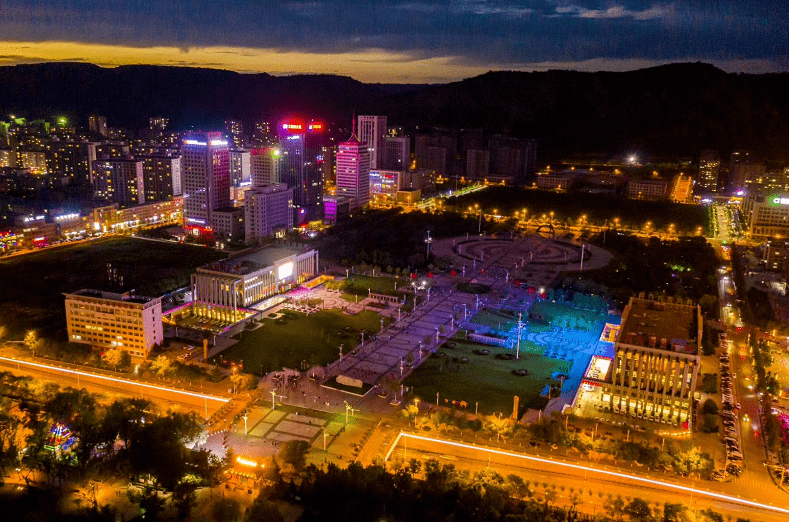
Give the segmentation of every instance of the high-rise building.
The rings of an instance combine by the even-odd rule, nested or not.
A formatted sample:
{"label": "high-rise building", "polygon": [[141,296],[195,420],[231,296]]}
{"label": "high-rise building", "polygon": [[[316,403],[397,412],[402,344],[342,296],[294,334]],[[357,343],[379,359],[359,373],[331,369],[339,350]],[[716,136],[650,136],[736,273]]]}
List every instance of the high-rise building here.
{"label": "high-rise building", "polygon": [[47,143],[46,148],[47,170],[54,175],[68,178],[69,182],[81,186],[85,186],[91,184],[91,167],[97,156],[96,151],[97,142],[63,140],[53,139]]}
{"label": "high-rise building", "polygon": [[91,115],[89,118],[89,130],[94,133],[108,138],[109,133],[107,123],[107,118],[104,116],[95,115]]}
{"label": "high-rise building", "polygon": [[301,224],[314,220],[321,219],[323,215],[322,206],[323,180],[322,167],[317,162],[317,156],[322,149],[321,144],[321,136],[325,128],[321,122],[312,121],[308,123],[296,118],[291,118],[283,121],[279,124],[280,150],[284,157],[280,180],[294,189],[294,223]]}
{"label": "high-rise building", "polygon": [[229,145],[220,132],[194,132],[188,134],[181,149],[183,168],[184,226],[195,233],[208,232],[211,226],[213,210],[230,206],[230,172]]}
{"label": "high-rise building", "polygon": [[163,332],[161,298],[153,298],[140,296],[129,293],[120,294],[95,290],[84,289],[71,294],[65,294],[65,303],[68,337],[70,342],[86,344],[101,349],[111,349],[118,348],[128,351],[131,356],[146,357],[153,346],[163,341]]}
{"label": "high-rise building", "polygon": [[143,162],[143,171],[145,199],[147,202],[169,200],[182,194],[182,158],[179,156],[173,156],[161,154],[146,156],[140,158]]}
{"label": "high-rise building", "polygon": [[285,157],[280,149],[276,147],[264,147],[254,149],[250,151],[250,178],[252,187],[262,187],[283,182],[283,172]]}
{"label": "high-rise building", "polygon": [[106,142],[96,145],[96,157],[100,159],[109,158],[122,158],[130,155],[130,147],[126,142],[120,141],[115,142]]}
{"label": "high-rise building", "polygon": [[386,153],[386,158],[385,167],[379,166],[370,168],[386,168],[390,170],[404,171],[410,169],[410,137],[404,136],[402,137],[386,137],[384,141]]}
{"label": "high-rise building", "polygon": [[387,168],[386,160],[387,156],[385,141],[387,133],[387,116],[359,115],[356,135],[360,141],[366,143],[370,152],[370,168],[377,169]]}
{"label": "high-rise building", "polygon": [[244,199],[245,217],[245,239],[247,244],[258,244],[263,238],[292,229],[294,216],[292,211],[293,199],[293,190],[283,183],[279,184],[252,188],[245,191]]}
{"label": "high-rise building", "polygon": [[708,149],[701,152],[700,156],[698,181],[696,185],[699,191],[703,193],[714,192],[718,191],[720,169],[721,163],[717,151]]}
{"label": "high-rise building", "polygon": [[370,165],[370,153],[366,143],[361,142],[354,132],[348,140],[339,144],[337,155],[336,195],[347,197],[352,201],[351,210],[362,208],[368,205],[370,197],[370,181],[369,177]]}
{"label": "high-rise building", "polygon": [[231,186],[239,186],[243,183],[250,181],[250,152],[245,150],[239,150],[235,149],[230,151]]}
{"label": "high-rise building", "polygon": [[125,206],[145,203],[143,168],[143,160],[128,158],[113,158],[94,161],[92,165],[92,174],[94,190],[94,197],[99,200],[114,202]]}

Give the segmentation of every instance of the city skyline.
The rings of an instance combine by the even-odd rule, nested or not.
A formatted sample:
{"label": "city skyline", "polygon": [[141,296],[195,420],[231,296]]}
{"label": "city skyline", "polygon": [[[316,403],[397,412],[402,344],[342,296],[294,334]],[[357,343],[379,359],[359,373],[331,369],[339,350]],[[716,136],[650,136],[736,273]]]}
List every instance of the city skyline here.
{"label": "city skyline", "polygon": [[734,0],[706,7],[690,1],[668,2],[623,1],[614,3],[554,1],[377,2],[340,6],[323,2],[288,2],[274,6],[252,6],[239,2],[225,5],[217,17],[211,4],[199,1],[186,10],[161,2],[117,7],[110,17],[102,14],[92,1],[70,1],[55,5],[8,1],[0,27],[4,33],[2,65],[56,61],[88,62],[103,66],[142,64],[193,66],[275,74],[321,73],[346,75],[362,81],[389,83],[443,83],[498,70],[537,71],[551,69],[623,71],[676,62],[708,62],[728,72],[756,73],[786,71],[789,67],[785,37],[787,11],[777,2],[758,3]]}

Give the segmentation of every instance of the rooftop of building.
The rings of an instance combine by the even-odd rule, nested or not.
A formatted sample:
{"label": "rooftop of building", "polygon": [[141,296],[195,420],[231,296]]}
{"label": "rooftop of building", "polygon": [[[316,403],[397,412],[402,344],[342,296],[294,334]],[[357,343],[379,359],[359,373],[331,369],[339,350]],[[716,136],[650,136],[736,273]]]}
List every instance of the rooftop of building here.
{"label": "rooftop of building", "polygon": [[698,353],[698,308],[694,305],[677,302],[659,301],[636,298],[632,298],[626,310],[617,342],[656,349],[686,353]]}
{"label": "rooftop of building", "polygon": [[67,296],[71,296],[95,298],[99,299],[140,304],[145,304],[159,298],[149,297],[135,294],[131,291],[123,293],[117,293],[91,289],[83,289],[69,294],[64,294]]}
{"label": "rooftop of building", "polygon": [[234,213],[239,212],[243,213],[244,209],[243,207],[239,207],[227,206],[228,207],[223,207],[215,209],[211,212],[218,213]]}
{"label": "rooftop of building", "polygon": [[279,246],[270,246],[248,252],[239,256],[222,260],[205,265],[201,269],[237,275],[246,275],[276,264],[276,262],[291,256],[306,252],[299,248]]}

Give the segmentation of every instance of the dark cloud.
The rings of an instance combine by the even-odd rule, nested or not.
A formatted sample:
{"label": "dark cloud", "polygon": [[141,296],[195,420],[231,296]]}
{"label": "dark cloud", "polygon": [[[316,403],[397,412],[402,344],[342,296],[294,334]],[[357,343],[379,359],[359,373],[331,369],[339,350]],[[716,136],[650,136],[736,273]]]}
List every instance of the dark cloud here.
{"label": "dark cloud", "polygon": [[671,61],[691,58],[715,62],[756,60],[785,64],[789,49],[787,34],[789,18],[786,0],[664,0],[434,0],[357,0],[353,2],[287,0],[283,2],[263,1],[149,0],[108,2],[101,0],[4,0],[0,13],[0,38],[21,41],[57,40],[138,46],[167,45],[184,49],[218,45],[271,48],[283,51],[352,52],[375,48],[402,53],[415,58],[438,56],[450,57],[468,64],[492,63],[516,67],[533,62],[575,62],[598,59]]}

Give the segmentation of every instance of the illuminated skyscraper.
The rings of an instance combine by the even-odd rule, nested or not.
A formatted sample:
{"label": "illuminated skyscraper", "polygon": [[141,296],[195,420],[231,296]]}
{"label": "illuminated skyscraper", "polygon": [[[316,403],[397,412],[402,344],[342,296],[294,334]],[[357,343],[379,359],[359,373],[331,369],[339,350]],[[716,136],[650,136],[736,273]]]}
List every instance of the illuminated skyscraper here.
{"label": "illuminated skyscraper", "polygon": [[94,195],[96,199],[109,201],[125,205],[133,205],[145,203],[143,173],[143,164],[142,160],[127,158],[99,159],[92,164],[92,176],[94,187]]}
{"label": "illuminated skyscraper", "polygon": [[323,219],[322,198],[323,184],[321,168],[315,159],[320,150],[320,136],[324,129],[324,124],[312,120],[309,124],[299,119],[291,118],[281,122],[278,126],[281,146],[280,150],[283,155],[281,175],[279,181],[285,183],[294,189],[293,199],[295,216],[294,223],[301,224],[314,220]]}
{"label": "illuminated skyscraper", "polygon": [[230,206],[230,167],[228,142],[222,138],[222,132],[197,132],[188,134],[181,148],[183,168],[184,226],[197,231],[210,229],[212,225],[212,210]]}
{"label": "illuminated skyscraper", "polygon": [[89,118],[89,127],[90,131],[96,134],[106,137],[109,135],[106,116],[95,115],[91,115]]}
{"label": "illuminated skyscraper", "polygon": [[337,155],[337,164],[336,195],[347,197],[352,201],[351,210],[362,208],[368,205],[370,197],[370,158],[371,154],[365,142],[359,140],[354,132],[348,140],[339,144]]}
{"label": "illuminated skyscraper", "polygon": [[387,168],[386,162],[387,154],[385,140],[387,132],[387,116],[360,115],[358,118],[358,131],[357,135],[359,140],[366,143],[370,151],[370,168],[375,169]]}

